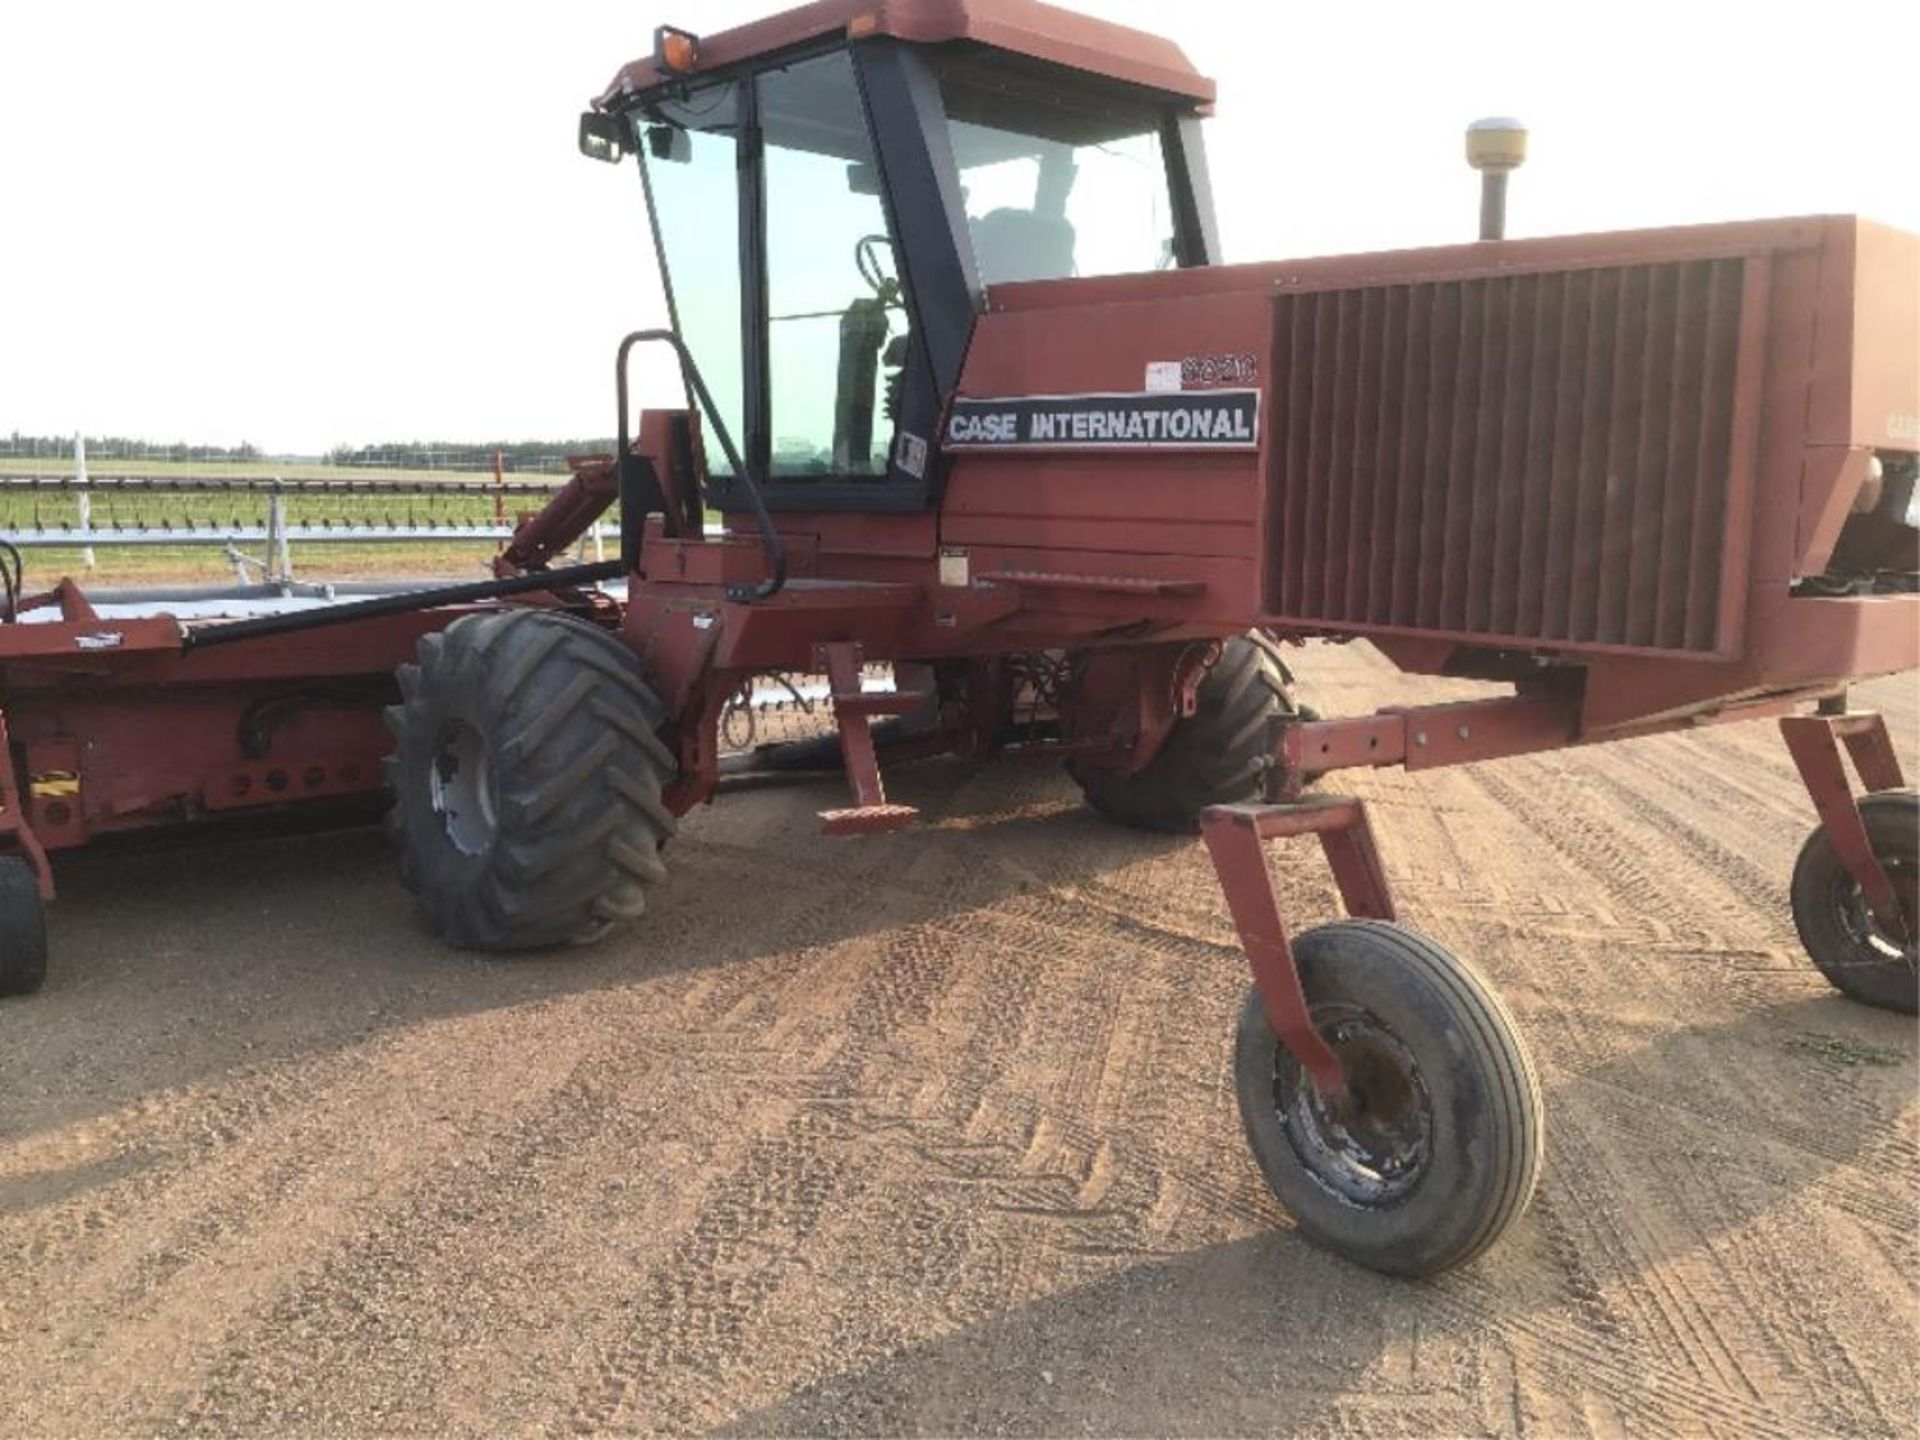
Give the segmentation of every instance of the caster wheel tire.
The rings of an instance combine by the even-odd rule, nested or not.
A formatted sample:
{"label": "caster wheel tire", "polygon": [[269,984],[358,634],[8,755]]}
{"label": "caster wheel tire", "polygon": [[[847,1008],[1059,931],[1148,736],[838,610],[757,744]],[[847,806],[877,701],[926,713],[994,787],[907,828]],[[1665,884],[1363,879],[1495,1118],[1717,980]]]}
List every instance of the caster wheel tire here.
{"label": "caster wheel tire", "polygon": [[644,912],[648,890],[666,878],[660,852],[676,827],[661,792],[677,771],[674,755],[657,735],[666,713],[631,651],[615,637],[578,619],[530,608],[467,616],[418,643],[418,662],[397,672],[404,701],[386,712],[397,745],[386,763],[394,800],[387,824],[400,853],[401,875],[436,930],[461,949],[500,951],[592,942]]}
{"label": "caster wheel tire", "polygon": [[1344,921],[1300,935],[1294,950],[1314,1025],[1340,1056],[1350,1079],[1346,1097],[1322,1098],[1301,1066],[1275,1039],[1257,989],[1250,991],[1238,1025],[1235,1059],[1236,1092],[1248,1142],[1269,1185],[1309,1239],[1368,1268],[1396,1276],[1427,1276],[1467,1262],[1494,1243],[1526,1208],[1535,1187],[1542,1156],[1542,1103],[1533,1064],[1505,1007],[1476,972],[1437,943],[1403,927],[1374,921]]}
{"label": "caster wheel tire", "polygon": [[0,996],[28,995],[41,987],[47,974],[48,950],[45,903],[40,896],[37,874],[27,860],[11,856],[0,859]]}
{"label": "caster wheel tire", "polygon": [[1298,712],[1286,689],[1291,680],[1276,642],[1258,630],[1225,640],[1218,658],[1197,689],[1195,713],[1175,724],[1158,754],[1142,769],[1129,775],[1086,765],[1068,765],[1089,806],[1108,818],[1134,828],[1167,833],[1196,833],[1200,811],[1210,805],[1249,802],[1261,796],[1270,754],[1268,743],[1272,718]]}
{"label": "caster wheel tire", "polygon": [[1904,790],[1868,794],[1858,804],[1871,847],[1892,883],[1905,920],[1905,935],[1888,935],[1875,921],[1860,889],[1841,864],[1822,828],[1814,830],[1800,852],[1791,883],[1791,905],[1798,933],[1813,963],[1835,988],[1854,999],[1876,1007],[1913,1015],[1920,1006],[1920,898],[1920,793]]}

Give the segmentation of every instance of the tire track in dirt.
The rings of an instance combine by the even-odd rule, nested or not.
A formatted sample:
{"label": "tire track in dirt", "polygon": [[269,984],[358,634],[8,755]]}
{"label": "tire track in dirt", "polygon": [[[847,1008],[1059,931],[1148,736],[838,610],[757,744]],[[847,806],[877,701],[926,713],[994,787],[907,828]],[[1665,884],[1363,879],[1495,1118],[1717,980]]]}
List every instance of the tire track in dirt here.
{"label": "tire track in dirt", "polygon": [[[650,1318],[644,1327],[616,1337],[596,1361],[597,1380],[572,1406],[571,1425],[584,1434],[614,1428],[682,1428],[713,1403],[736,1368],[747,1362],[736,1341],[794,1268],[793,1247],[813,1234],[829,1197],[859,1180],[827,1153],[842,1148],[849,1131],[840,1115],[803,1104],[778,1127],[753,1139],[741,1167],[710,1184],[685,1237],[645,1276],[640,1309]],[[925,925],[910,925],[882,943],[855,1001],[831,1017],[846,1022],[830,1056],[810,1082],[816,1094],[838,1103],[852,1096],[871,1052],[927,1018],[946,979],[947,963]],[[641,1379],[666,1369],[677,1376],[677,1394],[641,1393]]]}
{"label": "tire track in dirt", "polygon": [[[869,1177],[873,1183],[914,1197],[899,1210],[912,1218],[880,1238],[910,1257],[903,1277],[941,1288],[935,1308],[956,1321],[1032,1286],[1016,1250],[982,1241],[983,1216],[1106,1228],[1119,1212],[1078,1202],[1095,1167],[1077,1175],[1053,1169],[1058,1124],[1051,1109],[994,1105],[988,1095],[1019,1036],[1039,975],[1058,950],[1060,928],[1003,906],[988,923],[995,935],[990,958],[976,970],[960,971],[949,957],[973,924],[965,915],[909,928],[898,936],[841,1013],[846,1035],[808,1086],[816,1102],[835,1106],[829,1120],[813,1107],[800,1109],[762,1150],[803,1171]],[[686,1241],[648,1283],[673,1285],[648,1308],[670,1318],[650,1335],[616,1347],[600,1364],[603,1379],[577,1405],[573,1423],[581,1430],[687,1424],[719,1407],[740,1361],[724,1341],[759,1322],[797,1272],[784,1250],[743,1244],[738,1236],[812,1232],[825,1198],[770,1180],[750,1163],[746,1172],[714,1186]],[[912,1037],[929,1030],[958,1040],[942,1047],[951,1061],[939,1089],[891,1083]],[[673,1395],[640,1394],[639,1379],[665,1367],[680,1376]],[[808,1201],[804,1212],[786,1201],[796,1194]]]}
{"label": "tire track in dirt", "polygon": [[[1914,1049],[1910,1032],[1826,998],[1792,950],[1783,896],[1799,797],[1772,736],[1729,731],[1417,776],[1359,773],[1407,919],[1469,955],[1506,988],[1539,1057],[1551,1107],[1544,1191],[1505,1245],[1468,1270],[1421,1287],[1389,1284],[1328,1259],[1292,1235],[1243,1150],[1227,1069],[1245,967],[1199,845],[1101,829],[1077,811],[1069,782],[1035,770],[920,767],[899,780],[935,821],[927,831],[837,846],[816,839],[811,814],[832,786],[741,796],[691,819],[669,856],[676,880],[625,948],[508,968],[465,964],[375,925],[280,924],[275,959],[147,986],[78,949],[90,1006],[0,1009],[0,1075],[35,1099],[36,1130],[0,1142],[0,1411],[25,1432],[367,1433],[740,1428],[759,1431],[1058,1430],[1087,1415],[1140,1431],[1219,1430],[1788,1434],[1898,1431],[1920,1397],[1907,1348],[1916,1307]],[[263,902],[292,917],[336,905],[298,888],[300,865],[238,857],[217,890],[151,861],[152,885],[182,892],[211,951],[255,955]],[[131,1035],[157,1084],[133,1095],[49,1068],[95,1035]],[[1334,892],[1315,846],[1275,846],[1275,877],[1290,917],[1331,918]],[[1313,655],[1343,711],[1409,695],[1357,646]],[[253,1029],[259,1060],[202,1047],[201,1014]],[[371,986],[383,999],[282,1036],[273,1023],[288,1008],[319,1012]],[[1212,1308],[1222,1266],[1256,1268],[1273,1293]],[[249,1003],[215,1007],[212,984],[239,988]],[[5,1048],[37,1014],[53,1033]],[[1128,1308],[1179,1322],[1129,1329]],[[826,1408],[786,1407],[822,1386]]]}
{"label": "tire track in dirt", "polygon": [[1463,772],[1461,776],[1579,873],[1592,878],[1613,901],[1614,916],[1630,915],[1656,939],[1707,945],[1721,932],[1709,919],[1741,918],[1742,912],[1715,894],[1707,905],[1698,891],[1687,887],[1685,862],[1678,868],[1658,863],[1653,852],[1662,849],[1649,827],[1625,834],[1600,807],[1571,806],[1490,766]]}
{"label": "tire track in dirt", "polygon": [[[309,1075],[325,1099],[298,1104],[296,1077],[286,1077],[263,1095],[244,1087],[227,1104],[243,1127],[220,1149],[195,1154],[145,1183],[115,1188],[99,1197],[84,1226],[103,1242],[62,1267],[66,1284],[46,1300],[47,1338],[59,1337],[61,1358],[23,1346],[23,1365],[52,1373],[76,1366],[89,1377],[84,1402],[139,1407],[174,1405],[178,1391],[156,1394],[133,1375],[88,1360],[109,1344],[135,1337],[145,1363],[177,1376],[190,1371],[209,1343],[212,1330],[245,1314],[288,1265],[317,1253],[350,1230],[356,1208],[438,1145],[438,1122],[406,1116],[383,1104],[382,1097],[407,1090],[407,1059],[390,1051],[383,1055],[345,1059]],[[111,1317],[111,1328],[61,1329],[61,1316]],[[526,1056],[515,1068],[523,1074],[538,1060]]]}
{"label": "tire track in dirt", "polygon": [[[1766,1410],[1752,1408],[1761,1394],[1736,1353],[1752,1338],[1743,1334],[1737,1341],[1729,1339],[1714,1317],[1729,1293],[1723,1285],[1715,1285],[1712,1300],[1702,1298],[1699,1280],[1684,1274],[1674,1278],[1659,1277],[1641,1288],[1642,1323],[1668,1332],[1673,1360],[1703,1387],[1698,1393],[1715,1397],[1711,1403],[1724,1408],[1727,1417],[1742,1425],[1768,1428]],[[1624,1257],[1615,1268],[1628,1272],[1652,1267],[1648,1257],[1660,1248],[1657,1230],[1639,1235],[1647,1227],[1631,1225],[1615,1234],[1614,1248]],[[1116,886],[1084,886],[1074,899],[1131,921],[1132,896]],[[1739,885],[1742,899],[1751,899],[1753,869],[1744,859],[1722,849],[1716,869],[1748,883]],[[1636,1361],[1623,1357],[1614,1368],[1623,1382],[1637,1374]],[[1698,845],[1710,838],[1689,827],[1688,837]],[[1648,889],[1656,884],[1650,872],[1640,878]],[[1595,1286],[1589,1281],[1583,1288],[1591,1295]],[[1518,934],[1527,935],[1526,927],[1512,927]],[[1165,926],[1145,925],[1164,934]]]}

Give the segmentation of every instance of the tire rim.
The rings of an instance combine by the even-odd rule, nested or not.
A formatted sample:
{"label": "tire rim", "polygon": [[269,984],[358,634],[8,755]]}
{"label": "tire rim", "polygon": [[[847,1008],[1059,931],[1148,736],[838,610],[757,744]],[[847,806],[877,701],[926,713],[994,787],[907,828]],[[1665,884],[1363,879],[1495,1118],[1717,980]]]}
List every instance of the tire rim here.
{"label": "tire rim", "polygon": [[1920,866],[1913,855],[1880,853],[1876,856],[1890,881],[1907,931],[1907,937],[1890,936],[1874,918],[1860,886],[1842,868],[1838,869],[1830,894],[1830,903],[1842,930],[1851,938],[1863,964],[1897,966],[1912,970],[1920,967],[1920,947],[1914,938],[1920,914]]}
{"label": "tire rim", "polygon": [[494,838],[496,824],[487,748],[481,733],[462,722],[453,722],[440,736],[429,772],[429,797],[433,811],[440,817],[450,842],[463,854],[475,856],[485,853]]}
{"label": "tire rim", "polygon": [[1412,1055],[1373,1014],[1354,1006],[1315,1006],[1312,1011],[1315,1027],[1343,1062],[1348,1078],[1348,1094],[1329,1101],[1315,1088],[1291,1053],[1276,1043],[1274,1099],[1281,1127],[1306,1172],[1336,1196],[1357,1206],[1378,1207],[1400,1201],[1421,1182],[1432,1155],[1432,1102]]}

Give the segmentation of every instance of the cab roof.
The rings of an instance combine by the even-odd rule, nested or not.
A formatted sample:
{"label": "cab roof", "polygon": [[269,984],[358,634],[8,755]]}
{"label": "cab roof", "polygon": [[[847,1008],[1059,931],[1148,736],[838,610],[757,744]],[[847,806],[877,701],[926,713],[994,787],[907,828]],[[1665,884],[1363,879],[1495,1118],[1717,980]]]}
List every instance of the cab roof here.
{"label": "cab roof", "polygon": [[[1184,98],[1198,105],[1210,105],[1216,94],[1214,82],[1196,71],[1177,45],[1164,38],[1033,0],[818,0],[810,4],[732,29],[698,36],[698,57],[691,74],[717,70],[837,33],[856,39],[885,35],[908,43],[931,44],[966,41]],[[603,110],[674,77],[648,55],[623,67],[596,103]]]}

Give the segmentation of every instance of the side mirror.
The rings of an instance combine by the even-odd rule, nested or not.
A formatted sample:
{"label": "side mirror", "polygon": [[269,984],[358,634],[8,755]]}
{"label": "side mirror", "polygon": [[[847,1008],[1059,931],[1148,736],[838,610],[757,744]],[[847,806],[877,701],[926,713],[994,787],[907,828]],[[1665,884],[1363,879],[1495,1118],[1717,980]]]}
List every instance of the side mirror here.
{"label": "side mirror", "polygon": [[618,163],[629,151],[627,122],[619,117],[596,111],[586,111],[579,116],[578,144],[579,152],[589,158],[608,163]]}
{"label": "side mirror", "polygon": [[877,167],[873,162],[854,162],[847,166],[848,189],[853,194],[867,196],[880,196],[883,190]]}
{"label": "side mirror", "polygon": [[648,126],[645,135],[649,155],[656,160],[671,163],[689,163],[692,158],[691,137],[687,131],[671,125],[657,124]]}

